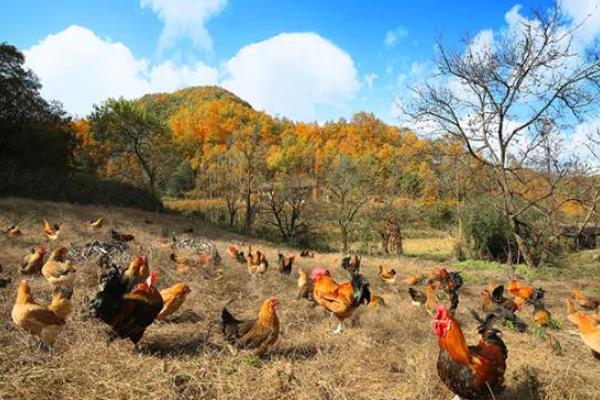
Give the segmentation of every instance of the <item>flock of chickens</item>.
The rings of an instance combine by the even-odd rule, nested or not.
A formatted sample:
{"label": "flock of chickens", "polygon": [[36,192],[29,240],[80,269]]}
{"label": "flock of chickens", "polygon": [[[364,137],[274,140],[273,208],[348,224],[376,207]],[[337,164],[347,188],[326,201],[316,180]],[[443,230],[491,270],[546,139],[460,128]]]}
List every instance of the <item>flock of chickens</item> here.
{"label": "flock of chickens", "polygon": [[[524,285],[514,276],[509,280],[505,291],[504,285],[491,285],[481,291],[481,307],[484,317],[470,309],[471,316],[477,321],[481,340],[475,345],[467,345],[460,323],[454,318],[459,302],[463,280],[459,272],[452,272],[439,267],[436,272],[404,278],[412,304],[423,307],[433,318],[433,331],[438,337],[439,354],[437,364],[438,374],[445,385],[460,399],[491,399],[503,389],[508,349],[494,323],[511,324],[517,331],[525,331],[528,325],[518,316],[528,304],[533,307],[533,323],[544,329],[553,321],[543,302],[545,290]],[[156,290],[157,272],[151,271],[146,256],[136,256],[124,270],[113,264],[101,276],[100,288],[89,305],[91,315],[109,326],[109,341],[118,338],[129,339],[137,346],[147,328],[156,320],[163,320],[181,307],[191,290],[185,283],[179,283],[161,291]],[[73,309],[71,302],[76,273],[66,247],[60,246],[49,252],[44,244],[24,257],[21,273],[28,276],[42,275],[52,287],[52,301],[45,306],[35,302],[27,277],[19,282],[11,319],[23,330],[39,338],[41,346],[51,348]],[[355,255],[343,258],[340,266],[349,273],[349,281],[339,283],[334,280],[329,270],[323,267],[314,268],[309,274],[298,268],[298,298],[304,298],[327,311],[340,322],[333,334],[341,334],[344,322],[362,305],[373,308],[385,302],[372,292],[370,284],[360,273],[361,257]],[[277,315],[278,299],[274,295],[263,301],[255,319],[239,320],[223,307],[221,315],[221,331],[232,352],[248,348],[261,357],[278,339],[281,325]],[[600,361],[600,299],[588,297],[575,288],[574,296],[566,300],[568,320],[578,327],[580,337]],[[265,254],[249,247],[246,254],[233,245],[227,249],[232,259],[245,266],[252,277],[263,274],[270,268]],[[277,266],[280,273],[290,276],[295,257],[278,254]],[[60,227],[43,220],[43,234],[52,242],[60,235]],[[396,284],[396,272],[381,265],[378,277],[385,283]],[[221,259],[215,247],[212,253],[198,256],[199,264],[220,263]],[[188,266],[190,259],[172,254],[170,258],[180,266]],[[133,240],[133,236],[111,231],[113,239],[123,241]],[[97,230],[104,224],[101,218],[87,223],[90,230]],[[23,235],[17,226],[13,226],[4,232],[11,237]],[[300,257],[314,257],[313,253],[303,249]],[[425,291],[416,287],[425,283]]]}

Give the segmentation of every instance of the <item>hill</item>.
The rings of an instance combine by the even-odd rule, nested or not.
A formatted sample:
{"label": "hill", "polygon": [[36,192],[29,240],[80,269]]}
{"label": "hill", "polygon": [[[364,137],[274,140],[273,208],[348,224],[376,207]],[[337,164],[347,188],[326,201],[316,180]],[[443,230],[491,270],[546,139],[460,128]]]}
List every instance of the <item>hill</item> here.
{"label": "hill", "polygon": [[[296,298],[295,271],[322,265],[329,267],[336,279],[347,279],[347,273],[338,267],[341,253],[316,254],[315,259],[300,258],[291,277],[281,276],[274,267],[278,248],[266,242],[246,239],[179,216],[154,213],[131,209],[84,206],[19,199],[0,199],[0,227],[17,222],[25,235],[17,238],[1,237],[0,262],[13,283],[0,291],[0,347],[2,355],[0,374],[0,399],[119,399],[142,398],[169,399],[435,399],[450,398],[451,394],[438,379],[436,371],[437,340],[431,329],[431,318],[422,308],[412,307],[402,283],[387,287],[377,278],[377,265],[385,261],[402,276],[433,269],[434,264],[416,259],[364,257],[364,273],[371,282],[375,293],[382,295],[388,306],[375,310],[364,308],[360,314],[360,323],[336,337],[330,333],[335,323],[324,311]],[[563,356],[556,355],[546,342],[532,333],[521,334],[502,328],[509,351],[506,392],[496,399],[532,400],[599,399],[600,393],[597,383],[598,364],[578,337],[568,333],[574,328],[566,321],[563,301],[573,286],[583,287],[592,294],[600,294],[600,281],[589,278],[600,272],[600,264],[589,254],[578,265],[558,276],[545,270],[524,276],[527,283],[545,287],[550,311],[563,325],[563,329],[554,333],[562,345]],[[81,250],[90,242],[105,241],[112,228],[133,234],[135,238],[123,255],[123,261],[136,254],[148,254],[151,268],[159,271],[157,286],[162,289],[180,280],[188,283],[192,291],[182,309],[168,321],[151,325],[136,352],[130,342],[118,341],[108,345],[104,326],[84,316],[87,304],[96,291],[100,270],[94,258],[85,256]],[[45,241],[41,232],[41,218],[62,223],[60,238],[48,246],[69,245],[78,270],[74,296],[75,310],[51,354],[37,349],[30,337],[16,328],[10,317],[21,258],[33,246]],[[261,360],[245,355],[231,356],[219,332],[218,319],[224,303],[237,315],[253,318],[261,300],[273,294],[280,298],[279,314],[283,332],[278,343]],[[470,344],[478,338],[467,312],[468,307],[479,308],[479,291],[491,281],[502,282],[505,272],[459,263],[466,281],[458,312]],[[180,273],[169,259],[172,235],[180,244],[213,242],[223,257],[223,265]],[[272,266],[265,275],[250,280],[244,268],[232,261],[226,252],[226,246],[232,243],[264,250]],[[50,289],[42,278],[33,278],[33,293],[42,304],[48,301]],[[99,232],[88,232],[85,222],[101,215],[107,220]],[[531,323],[531,309],[527,306],[522,316]],[[194,233],[183,234],[190,227]]]}
{"label": "hill", "polygon": [[215,102],[220,101],[252,110],[252,106],[232,93],[218,86],[199,86],[195,87],[190,87],[170,93],[157,93],[147,94],[135,101],[150,112],[166,120],[183,109],[188,109],[192,110],[206,107],[206,105]]}

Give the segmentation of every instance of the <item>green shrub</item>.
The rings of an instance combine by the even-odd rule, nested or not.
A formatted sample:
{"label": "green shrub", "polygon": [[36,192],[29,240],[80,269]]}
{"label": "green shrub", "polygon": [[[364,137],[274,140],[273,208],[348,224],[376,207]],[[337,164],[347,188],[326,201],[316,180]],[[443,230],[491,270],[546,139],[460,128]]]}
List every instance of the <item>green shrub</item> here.
{"label": "green shrub", "polygon": [[512,255],[513,261],[516,261],[518,253],[513,233],[506,219],[493,203],[489,201],[484,201],[476,204],[472,204],[467,207],[465,211],[464,236],[465,241],[468,245],[471,254],[474,258],[504,262],[508,260],[509,254]]}

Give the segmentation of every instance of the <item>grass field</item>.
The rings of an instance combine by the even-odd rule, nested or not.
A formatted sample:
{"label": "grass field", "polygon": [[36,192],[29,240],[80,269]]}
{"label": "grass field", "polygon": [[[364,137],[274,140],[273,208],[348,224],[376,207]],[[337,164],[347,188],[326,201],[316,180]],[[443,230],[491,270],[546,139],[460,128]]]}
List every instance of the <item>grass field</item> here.
{"label": "grass field", "polygon": [[[437,340],[431,329],[430,316],[422,309],[411,305],[404,284],[386,285],[377,278],[377,266],[384,262],[396,269],[400,276],[431,270],[438,264],[417,257],[393,258],[364,257],[363,273],[371,281],[374,292],[383,296],[387,305],[376,310],[360,309],[358,326],[347,328],[340,337],[331,334],[334,323],[327,314],[303,300],[297,300],[295,276],[286,278],[272,268],[263,276],[251,279],[244,269],[229,258],[225,250],[228,244],[248,245],[246,238],[192,222],[180,216],[148,213],[137,210],[68,205],[17,199],[0,199],[0,228],[18,222],[24,234],[21,238],[0,237],[0,263],[14,282],[0,292],[0,399],[258,399],[449,399],[453,396],[440,381],[436,373]],[[130,342],[118,341],[108,346],[104,326],[83,316],[86,305],[97,289],[99,269],[91,260],[79,264],[74,298],[75,310],[51,353],[33,347],[30,337],[15,326],[10,317],[21,258],[33,246],[45,241],[40,228],[44,216],[64,225],[57,243],[47,243],[51,248],[59,244],[78,245],[94,240],[105,240],[111,228],[134,234],[135,240],[129,250],[130,255],[147,254],[151,268],[159,271],[159,290],[181,280],[193,290],[183,307],[170,321],[151,325],[136,352]],[[582,255],[561,274],[519,270],[527,283],[546,288],[547,306],[563,327],[554,333],[562,347],[562,355],[557,355],[535,330],[522,334],[503,328],[503,337],[509,349],[506,390],[498,399],[529,400],[600,399],[600,366],[566,320],[564,302],[573,287],[580,287],[592,294],[600,293],[599,273],[600,266],[593,252]],[[261,301],[274,293],[280,298],[279,314],[282,326],[280,340],[261,360],[247,354],[231,355],[219,333],[217,324],[221,309],[226,302],[233,313],[243,317],[254,317]],[[170,250],[165,245],[174,233],[178,237],[207,238],[214,242],[223,257],[223,265],[179,274],[168,257]],[[457,316],[464,326],[468,342],[474,343],[478,338],[467,311],[468,307],[479,308],[479,290],[491,281],[501,282],[505,275],[504,267],[496,264],[464,262],[449,267],[462,269],[466,281]],[[300,259],[294,270],[324,265],[331,269],[335,278],[346,279],[346,273],[338,267],[342,253],[316,254],[315,259]],[[413,255],[451,250],[451,243],[438,240],[406,240],[406,252]],[[48,301],[50,289],[42,278],[34,278],[32,285],[36,298],[43,303]],[[278,247],[254,239],[251,246],[264,250],[274,266]],[[84,222],[100,216],[107,220],[100,232],[88,232]],[[531,309],[526,307],[522,317],[531,322]],[[180,231],[192,225],[194,234],[184,235]],[[291,254],[294,249],[281,249]]]}

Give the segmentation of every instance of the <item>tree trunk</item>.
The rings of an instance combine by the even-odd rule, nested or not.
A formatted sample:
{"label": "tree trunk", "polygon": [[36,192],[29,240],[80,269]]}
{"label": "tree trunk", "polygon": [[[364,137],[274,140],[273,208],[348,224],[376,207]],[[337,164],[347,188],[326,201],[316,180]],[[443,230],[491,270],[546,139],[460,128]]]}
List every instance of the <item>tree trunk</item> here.
{"label": "tree trunk", "polygon": [[340,230],[342,238],[343,252],[343,253],[347,253],[349,248],[348,244],[349,238],[349,234],[346,226],[342,224],[340,224]]}
{"label": "tree trunk", "polygon": [[516,242],[520,252],[524,259],[527,266],[531,268],[536,268],[539,266],[529,246],[523,238],[519,234],[515,232],[514,234]]}

